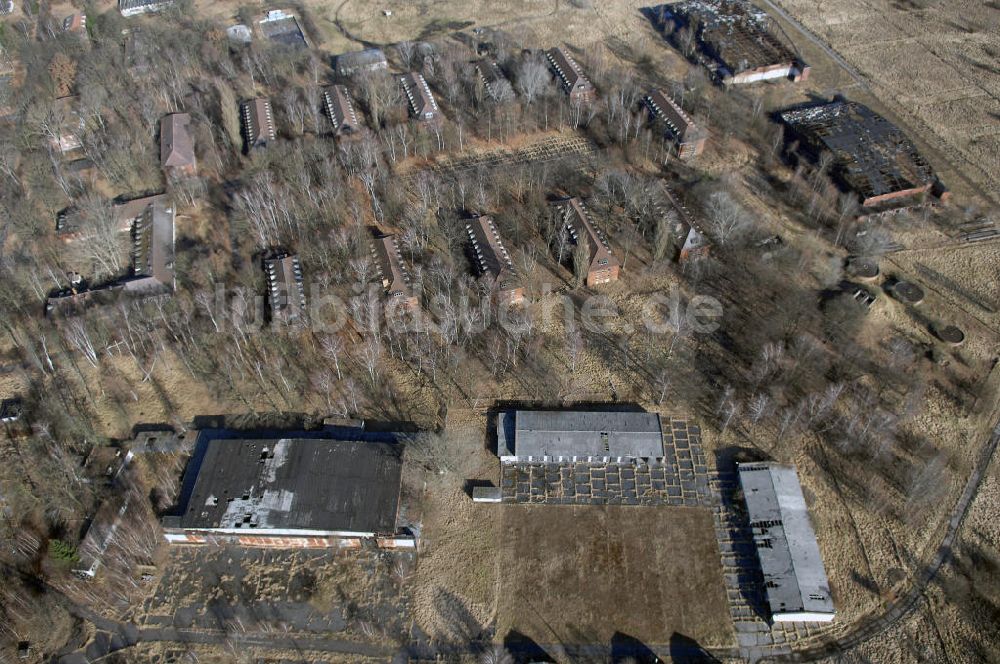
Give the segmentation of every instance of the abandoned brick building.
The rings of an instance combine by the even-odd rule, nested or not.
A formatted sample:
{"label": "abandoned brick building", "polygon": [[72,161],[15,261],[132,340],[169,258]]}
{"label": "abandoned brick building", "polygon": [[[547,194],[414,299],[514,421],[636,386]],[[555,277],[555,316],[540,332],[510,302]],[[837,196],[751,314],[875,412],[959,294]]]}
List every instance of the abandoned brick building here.
{"label": "abandoned brick building", "polygon": [[152,196],[148,203],[133,219],[131,232],[132,248],[132,278],[125,281],[125,291],[154,294],[173,291],[175,286],[174,258],[175,254],[175,207],[166,195]]}
{"label": "abandoned brick building", "polygon": [[674,142],[678,158],[684,160],[691,160],[703,152],[707,138],[707,133],[672,99],[661,90],[653,90],[643,99],[653,119],[664,127],[669,138]]}
{"label": "abandoned brick building", "polygon": [[491,58],[484,58],[479,60],[475,64],[476,70],[487,94],[494,99],[500,99],[505,93],[510,94],[514,93],[509,81],[496,61]]}
{"label": "abandoned brick building", "polygon": [[709,252],[710,246],[708,238],[687,207],[666,184],[661,183],[664,198],[677,218],[677,225],[673,230],[675,237],[679,238],[681,243],[678,252],[679,261],[684,261],[695,256],[705,255]]}
{"label": "abandoned brick building", "polygon": [[765,12],[745,0],[687,0],[676,4],[660,6],[661,26],[672,20],[674,41],[684,39],[680,36],[687,33],[697,46],[698,60],[704,64],[725,84],[745,84],[774,79],[789,78],[797,82],[807,80],[811,69],[794,51],[788,40]]}
{"label": "abandoned brick building", "polygon": [[162,519],[167,542],[184,544],[229,543],[244,546],[287,548],[316,548],[358,546],[363,538],[373,538],[382,546],[412,547],[415,541],[398,527],[403,445],[393,440],[371,440],[344,435],[344,439],[294,437],[290,438],[217,438],[200,442],[185,472],[184,489],[177,514]]}
{"label": "abandoned brick building", "polygon": [[81,36],[86,37],[87,33],[87,16],[83,13],[78,12],[70,15],[65,18],[62,25],[64,32],[81,35]]}
{"label": "abandoned brick building", "polygon": [[269,99],[259,97],[244,102],[241,107],[241,120],[243,136],[245,143],[245,152],[250,153],[253,149],[265,147],[276,138],[276,133],[271,103]]}
{"label": "abandoned brick building", "polygon": [[566,227],[574,243],[578,245],[585,241],[589,251],[588,271],[584,282],[589,287],[618,280],[620,268],[618,260],[612,254],[603,234],[597,230],[590,219],[582,200],[575,197],[555,201],[552,206],[559,219]]}
{"label": "abandoned brick building", "polygon": [[425,122],[434,122],[440,119],[440,109],[423,75],[419,73],[412,72],[404,75],[400,78],[400,83],[407,98],[410,114],[415,118]]}
{"label": "abandoned brick building", "polygon": [[409,278],[398,244],[394,235],[387,235],[373,240],[372,253],[387,297],[391,305],[406,310],[416,308],[418,301],[411,289]]}
{"label": "abandoned brick building", "polygon": [[268,284],[268,297],[271,319],[287,323],[295,322],[304,318],[306,313],[306,299],[300,262],[298,256],[280,253],[264,261],[264,267]]}
{"label": "abandoned brick building", "polygon": [[[81,313],[88,306],[113,303],[121,293],[142,297],[173,292],[175,285],[175,207],[166,194],[160,194],[123,202],[113,207],[112,212],[118,232],[128,235],[130,241],[131,267],[129,274],[95,288],[90,288],[80,279],[49,297],[46,302],[46,313],[53,315],[73,315]],[[76,224],[77,215],[65,214],[57,222],[57,234],[67,243],[88,235],[92,229],[81,229]]]}
{"label": "abandoned brick building", "polygon": [[160,128],[160,146],[161,166],[169,176],[195,175],[196,170],[196,163],[193,138],[190,130],[191,116],[186,113],[176,113],[168,115],[161,119]]}
{"label": "abandoned brick building", "polygon": [[360,72],[384,70],[388,68],[388,62],[383,51],[377,48],[370,48],[359,51],[346,53],[335,56],[333,60],[333,66],[339,76],[348,77]]}
{"label": "abandoned brick building", "polygon": [[323,88],[323,98],[324,110],[333,125],[334,135],[340,137],[347,137],[357,134],[361,128],[352,98],[344,85],[335,85]]}
{"label": "abandoned brick building", "polygon": [[932,190],[944,198],[947,194],[929,164],[902,130],[885,118],[860,103],[843,100],[785,111],[779,115],[788,129],[787,139],[798,143],[800,152],[815,162],[826,152],[833,156],[832,174],[845,187],[857,193],[863,206],[873,206],[900,198],[915,196]]}
{"label": "abandoned brick building", "polygon": [[587,102],[596,99],[596,90],[579,65],[561,46],[545,51],[545,57],[563,89],[573,102]]}
{"label": "abandoned brick building", "polygon": [[470,239],[472,252],[475,258],[480,276],[490,287],[501,303],[516,304],[524,300],[524,289],[519,280],[510,256],[504,245],[494,222],[490,216],[482,215],[471,218],[465,226]]}

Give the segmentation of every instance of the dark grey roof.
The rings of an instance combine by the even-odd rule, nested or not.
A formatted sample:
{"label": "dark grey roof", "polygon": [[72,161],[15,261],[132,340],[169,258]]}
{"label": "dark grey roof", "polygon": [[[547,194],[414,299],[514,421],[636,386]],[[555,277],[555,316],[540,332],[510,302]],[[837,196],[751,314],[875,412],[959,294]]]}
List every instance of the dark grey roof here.
{"label": "dark grey roof", "polygon": [[351,73],[360,69],[378,69],[387,67],[387,62],[386,57],[383,51],[377,48],[371,48],[360,51],[346,53],[335,56],[334,63],[335,67],[339,73],[343,75]]}
{"label": "dark grey roof", "polygon": [[271,531],[339,531],[357,533],[395,533],[400,486],[401,447],[388,443],[315,439],[216,439],[208,443],[180,524],[184,529],[244,529],[264,535]]}
{"label": "dark grey roof", "polygon": [[742,463],[737,467],[759,559],[764,576],[766,594],[771,610],[774,615],[801,613],[833,615],[834,608],[827,577],[795,468],[771,463]]}
{"label": "dark grey roof", "polygon": [[132,231],[133,255],[133,275],[140,278],[126,282],[126,290],[162,289],[173,290],[175,285],[174,261],[175,257],[175,208],[165,195],[159,195],[146,200],[151,201],[147,207],[134,221]]}
{"label": "dark grey roof", "polygon": [[288,322],[298,319],[305,314],[306,303],[301,266],[298,256],[282,255],[264,261],[268,282],[268,295],[273,317]]}
{"label": "dark grey roof", "polygon": [[23,402],[18,398],[10,398],[0,401],[0,421],[4,422],[17,420],[21,417],[23,410]]}
{"label": "dark grey roof", "polygon": [[[656,413],[629,412],[539,411],[514,411],[512,418],[500,417],[500,456],[537,457],[601,457],[662,458],[664,453],[660,416]],[[505,439],[513,442],[513,449],[504,450]],[[513,436],[509,436],[508,427],[512,428]]]}

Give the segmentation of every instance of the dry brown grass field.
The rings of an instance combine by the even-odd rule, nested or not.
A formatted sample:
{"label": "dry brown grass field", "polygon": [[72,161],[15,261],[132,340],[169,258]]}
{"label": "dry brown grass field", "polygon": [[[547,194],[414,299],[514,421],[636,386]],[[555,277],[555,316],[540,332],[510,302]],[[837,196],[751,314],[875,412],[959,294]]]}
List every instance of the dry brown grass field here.
{"label": "dry brown grass field", "polygon": [[501,533],[501,598],[497,624],[499,633],[517,632],[538,643],[609,644],[618,632],[650,644],[665,643],[673,633],[683,634],[705,646],[730,644],[733,637],[722,581],[722,570],[709,510],[700,508],[638,508],[626,506],[554,506],[510,505],[503,508]]}
{"label": "dry brown grass field", "polygon": [[[416,623],[431,636],[470,637],[492,625],[500,637],[513,628],[544,644],[582,635],[605,644],[615,631],[660,644],[676,630],[706,645],[732,645],[710,516],[700,511],[650,508],[521,508],[472,504],[466,492],[466,480],[496,480],[499,464],[487,448],[483,409],[497,400],[523,397],[526,377],[512,374],[497,381],[472,377],[462,388],[468,411],[450,410],[447,421],[455,466],[428,480],[419,563],[408,586]],[[812,44],[800,44],[815,70],[808,86],[777,85],[759,88],[771,108],[842,90],[900,118],[965,205],[1000,185],[997,22],[1000,12],[987,3],[967,1],[929,3],[925,10],[879,0],[782,0],[784,6],[863,73],[872,92],[866,92]],[[878,612],[907,585],[940,540],[941,524],[956,498],[990,424],[987,411],[963,412],[937,384],[919,396],[918,414],[904,428],[934,441],[948,468],[931,508],[912,521],[878,509],[878,495],[899,500],[900,486],[852,486],[850,467],[833,475],[824,469],[824,442],[806,437],[784,441],[774,456],[798,466],[837,603],[839,627]],[[677,52],[662,42],[637,10],[653,2],[597,2],[588,10],[555,0],[440,2],[304,1],[315,27],[314,44],[330,54],[360,48],[359,41],[381,44],[435,37],[476,26],[502,26],[528,48],[566,43],[608,58],[621,40],[654,57],[658,72],[683,72],[687,67]],[[1000,309],[1000,252],[995,244],[928,249],[946,239],[939,233],[921,230],[903,241],[909,249],[882,260],[884,276],[917,280],[928,294],[920,307],[907,308],[883,292],[863,326],[873,346],[901,330],[941,354],[941,367],[980,382],[997,353],[1000,316],[922,278],[917,264],[927,266]],[[122,437],[137,422],[185,422],[198,415],[266,410],[321,411],[320,395],[307,389],[298,403],[269,401],[264,391],[243,401],[212,392],[190,377],[181,360],[167,350],[153,367],[140,367],[130,357],[109,356],[104,375],[80,361],[79,381],[93,387],[101,430]],[[950,570],[927,592],[931,602],[889,633],[865,646],[864,654],[877,661],[970,661],[966,636],[991,626],[987,599],[996,604],[995,592],[985,584],[983,602],[964,604],[962,575]],[[636,397],[650,410],[670,411],[647,400],[625,372],[616,372],[598,350],[588,349],[550,397],[565,401]],[[637,258],[620,281],[603,289],[628,321],[639,314],[643,294],[667,290],[679,281],[676,275],[644,271]],[[410,409],[397,415],[429,429],[440,425],[434,385],[390,365],[393,394]],[[974,505],[962,536],[970,547],[995,547],[998,480],[995,465]],[[715,131],[710,152],[698,167],[705,174],[751,176],[756,167],[753,149]],[[809,233],[745,185],[736,193],[765,227],[799,246],[809,245]],[[929,321],[945,321],[962,326],[969,338],[961,348],[943,348],[926,328]],[[747,431],[720,433],[713,422],[703,424],[706,454],[747,443]],[[557,321],[544,329],[544,351],[560,356],[566,329]],[[230,20],[240,3],[196,1],[199,13]],[[13,367],[0,377],[3,393],[16,393],[30,381]],[[749,432],[764,451],[774,442],[776,431]],[[693,355],[711,351],[711,341],[695,339]],[[190,223],[184,233],[212,243],[207,232],[191,232]],[[137,404],[132,409],[103,407],[110,402]],[[960,562],[975,553],[961,550]]]}
{"label": "dry brown grass field", "polygon": [[839,0],[833,3],[810,0],[781,0],[777,2],[857,68],[871,86],[873,94],[926,140],[935,143],[943,155],[996,201],[1000,183],[1000,9],[994,3],[972,0],[893,2],[886,0]]}

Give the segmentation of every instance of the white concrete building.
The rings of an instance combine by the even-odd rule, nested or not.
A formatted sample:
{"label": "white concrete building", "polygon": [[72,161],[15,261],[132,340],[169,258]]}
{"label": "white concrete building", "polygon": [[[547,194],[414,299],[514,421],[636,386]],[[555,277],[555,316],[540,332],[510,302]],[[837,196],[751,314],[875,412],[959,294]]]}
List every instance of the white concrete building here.
{"label": "white concrete building", "polygon": [[834,605],[815,533],[809,520],[807,509],[795,468],[772,463],[740,463],[738,470],[756,549],[764,576],[766,596],[774,622],[828,622],[834,619]]}
{"label": "white concrete building", "polygon": [[606,411],[600,412],[570,411],[537,411],[519,410],[500,414],[498,420],[498,455],[503,463],[554,463],[587,462],[621,463],[634,460],[657,462],[664,458],[663,431],[658,413]]}

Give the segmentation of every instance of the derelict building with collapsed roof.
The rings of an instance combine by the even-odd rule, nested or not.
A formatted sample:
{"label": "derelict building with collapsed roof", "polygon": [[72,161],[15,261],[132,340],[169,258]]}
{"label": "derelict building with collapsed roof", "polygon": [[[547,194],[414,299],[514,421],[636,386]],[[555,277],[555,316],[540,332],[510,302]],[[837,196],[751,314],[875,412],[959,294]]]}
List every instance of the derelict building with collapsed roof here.
{"label": "derelict building with collapsed roof", "polygon": [[943,198],[947,193],[929,164],[902,130],[887,119],[860,103],[843,100],[836,100],[829,103],[788,110],[780,114],[781,120],[790,130],[789,138],[798,142],[800,150],[811,159],[818,160],[823,153],[830,153],[834,158],[832,174],[846,187],[857,193],[863,205],[870,206],[905,197],[915,196],[932,190]]}
{"label": "derelict building with collapsed roof", "polygon": [[671,20],[676,35],[683,29],[690,30],[699,52],[699,59],[726,84],[745,84],[768,80],[788,78],[796,82],[807,80],[811,69],[795,51],[787,38],[782,35],[765,12],[745,0],[686,0],[678,3],[663,5],[656,9],[660,12],[659,23],[662,28]]}

